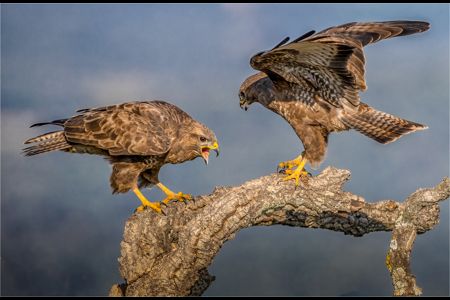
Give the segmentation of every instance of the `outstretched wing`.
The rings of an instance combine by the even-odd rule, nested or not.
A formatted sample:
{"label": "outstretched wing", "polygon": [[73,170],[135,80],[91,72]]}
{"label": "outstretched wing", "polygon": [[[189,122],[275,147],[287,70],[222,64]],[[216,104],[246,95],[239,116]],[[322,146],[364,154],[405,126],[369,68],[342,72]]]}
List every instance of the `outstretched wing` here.
{"label": "outstretched wing", "polygon": [[367,45],[385,39],[400,36],[405,36],[426,31],[430,28],[430,23],[419,21],[388,21],[386,22],[355,22],[329,28],[322,31],[304,40],[324,43],[331,43],[350,46],[354,47],[354,51],[348,62],[347,68],[355,77],[358,88],[362,91],[367,89],[366,83],[364,78],[365,70],[365,59],[362,48]]}
{"label": "outstretched wing", "polygon": [[[64,132],[68,142],[82,144],[96,147],[101,149],[108,150],[111,155],[159,155],[167,152],[170,148],[171,142],[161,126],[161,118],[150,115],[143,115],[124,109],[124,104],[95,109],[87,109],[82,113],[71,118],[64,123]],[[135,105],[139,106],[139,103],[129,103],[128,107],[131,108]],[[139,108],[135,111],[139,112]]]}
{"label": "outstretched wing", "polygon": [[365,71],[364,67],[365,61],[362,49],[365,45],[390,37],[407,35],[429,30],[429,23],[412,21],[391,21],[389,22],[370,22],[352,23],[330,28],[313,35],[314,32],[310,32],[286,45],[282,46],[286,39],[271,50],[255,54],[251,59],[250,63],[253,68],[267,74],[277,87],[282,88],[288,82],[300,85],[308,89],[312,94],[316,93],[325,100],[336,107],[342,107],[348,111],[355,112],[359,104],[359,97],[358,90],[366,90],[364,75]]}

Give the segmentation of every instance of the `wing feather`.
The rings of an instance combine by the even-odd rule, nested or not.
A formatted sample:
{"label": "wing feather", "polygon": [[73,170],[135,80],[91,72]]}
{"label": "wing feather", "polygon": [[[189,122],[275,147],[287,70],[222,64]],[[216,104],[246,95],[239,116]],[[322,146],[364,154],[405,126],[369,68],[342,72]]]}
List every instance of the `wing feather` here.
{"label": "wing feather", "polygon": [[329,28],[311,36],[310,32],[283,47],[281,43],[269,51],[256,53],[249,62],[253,68],[266,73],[274,83],[276,87],[280,88],[288,86],[287,82],[304,86],[317,93],[325,100],[336,107],[343,107],[346,111],[355,112],[360,102],[358,90],[363,91],[367,89],[364,77],[365,71],[365,59],[362,48],[368,44],[375,43],[383,39],[423,32],[429,29],[430,23],[417,21],[390,21],[386,22],[355,22]]}
{"label": "wing feather", "polygon": [[348,68],[355,77],[358,88],[362,91],[367,89],[366,83],[364,78],[365,70],[365,60],[362,48],[367,45],[385,39],[400,36],[405,36],[426,31],[430,28],[430,23],[419,21],[389,21],[385,22],[355,22],[329,28],[322,31],[304,40],[309,41],[323,43],[333,43],[343,45],[349,45],[355,47],[353,54],[348,62]]}
{"label": "wing feather", "polygon": [[[133,105],[128,106],[129,111],[124,109],[124,104],[114,106],[110,106],[105,108],[93,109],[85,109],[82,113],[71,118],[64,124],[64,131],[68,141],[72,143],[78,143],[93,146],[101,149],[108,150],[111,155],[159,155],[167,152],[170,148],[171,143],[169,138],[161,126],[159,117],[155,117],[153,114],[147,115],[143,115],[133,112]],[[134,110],[139,112],[139,107]]]}
{"label": "wing feather", "polygon": [[[347,63],[353,52],[353,46],[327,43],[319,43],[302,41],[288,44],[272,50],[266,53],[260,53],[253,56],[250,63],[253,68],[267,73],[272,80],[276,85],[280,78],[286,81],[300,85],[311,87],[331,104],[337,107],[349,106],[347,110],[351,110],[359,104],[359,94],[352,91],[356,88],[355,79],[351,72],[347,68]],[[344,97],[350,102],[339,100]]]}

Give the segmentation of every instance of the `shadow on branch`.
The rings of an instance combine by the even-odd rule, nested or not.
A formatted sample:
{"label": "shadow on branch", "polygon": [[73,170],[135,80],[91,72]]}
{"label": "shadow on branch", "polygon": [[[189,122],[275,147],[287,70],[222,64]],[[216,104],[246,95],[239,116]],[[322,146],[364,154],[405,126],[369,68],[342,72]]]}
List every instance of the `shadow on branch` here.
{"label": "shadow on branch", "polygon": [[423,233],[433,228],[439,221],[439,203],[449,197],[449,178],[445,177],[442,183],[433,188],[420,189],[414,193],[403,203],[385,200],[374,203],[368,203],[361,197],[342,190],[342,185],[350,179],[350,172],[329,167],[316,177],[311,177],[306,185],[300,182],[296,187],[292,181],[282,182],[283,175],[276,173],[247,182],[238,187],[217,187],[212,194],[195,197],[193,201],[169,203],[165,210],[166,216],[149,209],[135,213],[126,222],[119,261],[119,272],[126,283],[112,286],[108,296],[201,296],[215,278],[206,271],[226,240],[232,239],[237,231],[252,226],[263,225],[268,226],[277,224],[300,227],[329,229],[358,237],[376,231],[393,231],[386,263],[392,277],[394,288],[394,295],[412,296],[421,294],[421,289],[415,285],[415,276],[411,273],[410,256],[416,234]]}

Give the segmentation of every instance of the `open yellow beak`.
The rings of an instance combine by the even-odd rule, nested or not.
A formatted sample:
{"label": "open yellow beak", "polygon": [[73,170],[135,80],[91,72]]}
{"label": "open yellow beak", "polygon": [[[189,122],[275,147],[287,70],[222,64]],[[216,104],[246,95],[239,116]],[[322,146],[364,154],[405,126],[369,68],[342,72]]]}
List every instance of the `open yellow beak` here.
{"label": "open yellow beak", "polygon": [[211,146],[206,146],[202,147],[201,152],[202,152],[202,156],[206,164],[208,164],[209,152],[209,150],[214,150],[216,153],[216,158],[219,154],[220,150],[217,142],[213,142],[215,143]]}

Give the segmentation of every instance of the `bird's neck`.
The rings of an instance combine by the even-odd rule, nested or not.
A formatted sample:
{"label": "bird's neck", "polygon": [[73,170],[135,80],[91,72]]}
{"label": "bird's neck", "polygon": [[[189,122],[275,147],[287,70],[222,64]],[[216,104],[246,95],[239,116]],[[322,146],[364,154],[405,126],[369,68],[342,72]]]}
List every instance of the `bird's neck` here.
{"label": "bird's neck", "polygon": [[276,90],[276,89],[273,83],[268,76],[264,78],[260,79],[256,84],[257,85],[255,90],[258,91],[257,99],[260,104],[269,109],[270,109],[269,104],[276,99],[276,94],[280,93]]}

